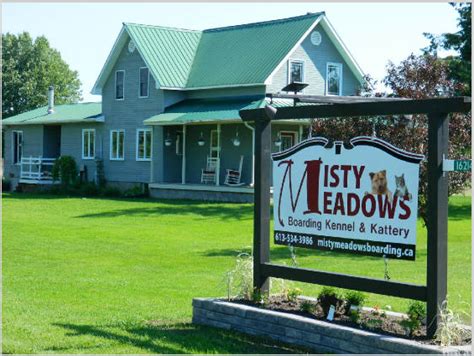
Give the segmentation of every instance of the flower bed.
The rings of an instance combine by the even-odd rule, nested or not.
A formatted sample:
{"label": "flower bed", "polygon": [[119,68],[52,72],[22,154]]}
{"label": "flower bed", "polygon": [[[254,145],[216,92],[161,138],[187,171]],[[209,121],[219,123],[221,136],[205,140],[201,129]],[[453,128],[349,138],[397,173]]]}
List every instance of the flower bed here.
{"label": "flower bed", "polygon": [[[439,354],[456,353],[470,353],[470,345],[447,347],[442,347],[427,340],[423,340],[423,334],[414,335],[414,339],[408,339],[402,328],[398,329],[400,335],[396,336],[397,330],[393,330],[393,321],[402,317],[393,313],[383,316],[377,311],[375,316],[372,310],[362,310],[361,318],[385,319],[385,322],[374,322],[378,326],[372,330],[366,330],[359,328],[362,323],[358,324],[339,313],[335,313],[335,319],[331,322],[323,320],[322,311],[316,309],[311,313],[301,312],[301,299],[291,302],[273,296],[264,306],[247,301],[227,301],[220,299],[208,299],[194,298],[193,303],[193,322],[197,323],[231,330],[235,330],[249,334],[269,337],[279,341],[307,347],[319,352],[352,353],[435,353]],[[396,324],[401,325],[397,320]]]}

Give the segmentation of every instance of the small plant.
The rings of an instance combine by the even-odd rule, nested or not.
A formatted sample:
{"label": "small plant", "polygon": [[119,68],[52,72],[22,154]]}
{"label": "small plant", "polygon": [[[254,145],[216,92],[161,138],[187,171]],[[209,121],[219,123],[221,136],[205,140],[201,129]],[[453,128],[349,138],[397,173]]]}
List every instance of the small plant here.
{"label": "small plant", "polygon": [[374,318],[370,318],[365,322],[365,326],[370,329],[376,329],[381,327],[383,322],[382,321],[382,320]]}
{"label": "small plant", "polygon": [[52,170],[52,177],[54,181],[60,180],[62,185],[66,187],[72,185],[76,182],[77,178],[78,171],[77,170],[77,166],[75,160],[72,156],[61,156],[55,160]]}
{"label": "small plant", "polygon": [[359,309],[354,309],[356,310],[350,310],[349,316],[352,322],[359,324],[361,315]]}
{"label": "small plant", "polygon": [[254,303],[264,305],[268,303],[268,297],[264,294],[261,291],[261,290],[255,288],[252,293],[252,299],[251,299]]}
{"label": "small plant", "polygon": [[301,289],[297,288],[289,288],[287,292],[287,300],[290,302],[296,302],[297,299],[302,293]]}
{"label": "small plant", "polygon": [[101,188],[100,194],[107,197],[119,197],[121,196],[121,192],[118,188],[114,187],[106,187],[102,189]]}
{"label": "small plant", "polygon": [[[251,301],[260,296],[254,294],[256,293],[253,288],[253,258],[250,254],[246,253],[240,253],[237,257],[235,267],[230,271],[226,273],[227,286],[228,292],[227,292],[229,300],[234,294],[236,297]],[[236,293],[234,293],[234,289],[236,289]]]}
{"label": "small plant", "polygon": [[3,192],[7,192],[11,190],[11,181],[7,178],[3,177],[2,180],[2,190]]}
{"label": "small plant", "polygon": [[352,306],[356,307],[360,307],[359,308],[363,306],[366,299],[366,297],[363,293],[356,291],[355,291],[350,290],[346,292],[344,297],[346,302],[345,307],[346,316],[347,315],[349,315]]}
{"label": "small plant", "polygon": [[310,314],[311,314],[315,311],[316,307],[316,305],[310,301],[308,300],[303,300],[300,305],[300,311]]}
{"label": "small plant", "polygon": [[413,336],[413,334],[420,326],[422,321],[426,316],[426,311],[425,304],[418,301],[412,301],[409,305],[407,312],[408,319],[402,320],[400,324],[408,330],[409,336]]}
{"label": "small plant", "polygon": [[324,287],[321,291],[318,296],[319,302],[323,310],[324,316],[327,316],[329,312],[331,305],[334,305],[337,311],[338,306],[340,306],[341,302],[339,298],[339,296],[335,289],[330,287]]}
{"label": "small plant", "polygon": [[443,346],[460,345],[464,339],[472,339],[472,334],[470,329],[463,326],[459,315],[454,313],[447,305],[447,300],[445,300],[442,305],[440,309],[440,320],[438,325],[438,329],[436,335],[436,340]]}
{"label": "small plant", "polygon": [[143,188],[138,185],[124,191],[123,196],[126,197],[140,197],[144,195]]}

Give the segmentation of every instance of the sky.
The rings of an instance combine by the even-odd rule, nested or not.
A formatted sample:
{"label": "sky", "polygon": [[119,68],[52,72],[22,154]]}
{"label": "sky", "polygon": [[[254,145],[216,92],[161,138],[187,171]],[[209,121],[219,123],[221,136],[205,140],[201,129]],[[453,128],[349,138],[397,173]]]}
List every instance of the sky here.
{"label": "sky", "polygon": [[332,3],[314,2],[310,3],[65,3],[2,3],[2,33],[19,33],[27,30],[33,37],[45,35],[53,48],[57,49],[72,69],[77,70],[82,83],[83,101],[101,101],[101,96],[89,94],[120,31],[123,22],[130,22],[201,30],[209,28],[276,19],[300,15],[310,12],[325,11],[328,18],[364,72],[379,81],[383,78],[388,61],[398,63],[412,53],[420,53],[420,49],[428,45],[428,41],[423,37],[424,32],[439,34],[457,31],[457,12],[446,3]]}

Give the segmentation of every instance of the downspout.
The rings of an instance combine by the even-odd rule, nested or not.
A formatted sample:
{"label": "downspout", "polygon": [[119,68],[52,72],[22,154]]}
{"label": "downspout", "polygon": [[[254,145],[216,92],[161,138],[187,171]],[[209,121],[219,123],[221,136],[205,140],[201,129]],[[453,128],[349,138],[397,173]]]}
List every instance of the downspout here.
{"label": "downspout", "polygon": [[255,165],[255,128],[250,125],[245,121],[243,123],[246,127],[252,131],[252,169],[251,182],[250,186],[252,187],[254,186],[255,178],[255,173],[254,169]]}

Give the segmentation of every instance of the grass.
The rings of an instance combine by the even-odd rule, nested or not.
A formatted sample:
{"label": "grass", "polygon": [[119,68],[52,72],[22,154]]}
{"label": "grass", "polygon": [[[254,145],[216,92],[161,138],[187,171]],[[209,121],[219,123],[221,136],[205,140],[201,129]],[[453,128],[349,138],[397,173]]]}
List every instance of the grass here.
{"label": "grass", "polygon": [[[212,297],[227,295],[223,275],[234,266],[236,254],[249,250],[252,243],[252,204],[208,204],[196,202],[113,199],[83,199],[21,194],[3,194],[3,353],[285,353],[303,350],[289,350],[285,345],[226,331],[191,325],[192,297]],[[471,313],[470,299],[471,243],[470,197],[456,197],[450,199],[449,272],[450,307],[459,312]],[[296,249],[297,261],[300,266],[383,277],[384,263],[378,258],[331,254],[315,250]],[[389,261],[391,279],[421,283],[425,283],[426,231],[419,224],[417,262]],[[369,295],[368,304],[391,305],[394,310],[406,310],[407,300]],[[272,246],[272,260],[291,264],[290,251],[283,246]],[[302,289],[304,295],[316,295],[320,287],[306,284],[292,283]]]}

